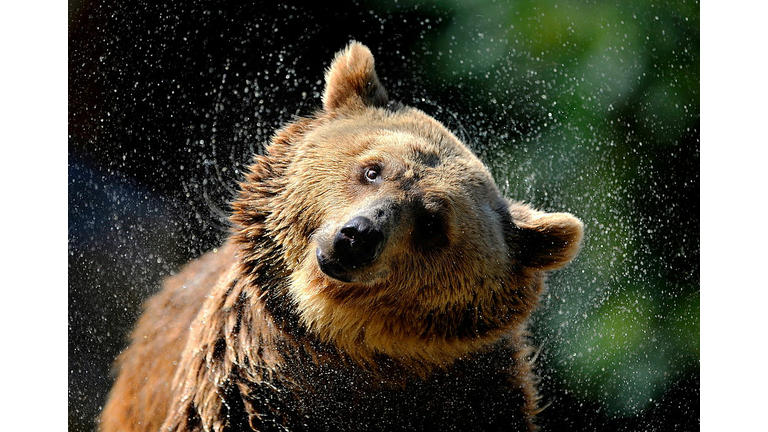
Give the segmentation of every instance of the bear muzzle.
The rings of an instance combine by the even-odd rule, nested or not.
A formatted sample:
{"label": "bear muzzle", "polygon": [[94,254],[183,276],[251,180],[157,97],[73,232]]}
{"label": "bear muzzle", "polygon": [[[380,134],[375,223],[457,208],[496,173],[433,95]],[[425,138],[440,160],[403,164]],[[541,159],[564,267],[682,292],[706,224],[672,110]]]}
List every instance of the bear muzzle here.
{"label": "bear muzzle", "polygon": [[316,255],[319,267],[327,275],[342,282],[351,282],[355,279],[353,275],[357,270],[367,267],[377,259],[383,250],[387,237],[384,230],[370,219],[364,216],[356,216],[344,224],[335,234],[330,244],[323,247],[322,243],[316,248]]}

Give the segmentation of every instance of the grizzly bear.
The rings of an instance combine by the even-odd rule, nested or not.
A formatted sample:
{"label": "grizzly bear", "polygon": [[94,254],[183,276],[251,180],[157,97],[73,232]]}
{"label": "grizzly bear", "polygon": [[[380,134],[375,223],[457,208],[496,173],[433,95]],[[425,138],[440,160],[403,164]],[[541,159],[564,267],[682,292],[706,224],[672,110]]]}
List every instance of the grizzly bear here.
{"label": "grizzly bear", "polygon": [[375,72],[372,54],[366,47],[354,41],[336,56],[327,72],[321,110],[278,131],[263,155],[256,156],[232,205],[231,234],[226,242],[167,280],[162,291],[148,301],[127,349],[118,358],[119,373],[99,422],[102,431],[387,430],[534,430],[539,406],[526,323],[544,288],[545,273],[569,262],[578,251],[582,235],[582,222],[568,213],[546,213],[503,197],[487,169],[474,154],[439,122],[417,109],[390,101]]}

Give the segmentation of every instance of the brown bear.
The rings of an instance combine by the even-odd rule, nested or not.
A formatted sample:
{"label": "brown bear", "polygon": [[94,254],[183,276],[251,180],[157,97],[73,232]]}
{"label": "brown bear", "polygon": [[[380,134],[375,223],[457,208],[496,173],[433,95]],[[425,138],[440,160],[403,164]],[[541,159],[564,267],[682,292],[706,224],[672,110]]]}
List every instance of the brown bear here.
{"label": "brown bear", "polygon": [[321,110],[309,118],[301,118],[277,132],[264,155],[256,156],[232,206],[232,232],[225,244],[193,262],[165,282],[164,290],[148,301],[126,351],[118,359],[119,374],[100,419],[102,431],[385,430],[535,430],[534,415],[539,411],[526,323],[544,287],[545,272],[563,266],[577,254],[582,236],[582,222],[568,213],[543,213],[523,204],[506,200],[479,159],[443,125],[419,110],[391,102],[376,75],[371,51],[354,41],[336,56],[327,72]]}

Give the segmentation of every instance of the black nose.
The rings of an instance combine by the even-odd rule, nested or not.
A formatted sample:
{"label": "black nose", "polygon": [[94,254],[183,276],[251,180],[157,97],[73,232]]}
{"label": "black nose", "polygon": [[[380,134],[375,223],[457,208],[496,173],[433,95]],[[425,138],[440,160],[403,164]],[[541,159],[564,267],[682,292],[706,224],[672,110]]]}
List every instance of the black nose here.
{"label": "black nose", "polygon": [[381,251],[385,237],[383,231],[377,227],[371,220],[365,217],[358,216],[346,223],[335,236],[333,244],[335,254],[340,264],[344,267],[351,270],[371,263],[377,258]]}

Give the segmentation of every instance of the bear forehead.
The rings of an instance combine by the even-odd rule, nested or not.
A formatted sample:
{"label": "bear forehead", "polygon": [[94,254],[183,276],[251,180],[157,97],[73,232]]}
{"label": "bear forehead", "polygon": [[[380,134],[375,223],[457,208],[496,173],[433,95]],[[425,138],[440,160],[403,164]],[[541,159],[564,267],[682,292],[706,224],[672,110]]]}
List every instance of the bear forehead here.
{"label": "bear forehead", "polygon": [[359,158],[363,160],[370,160],[375,163],[378,159],[381,163],[394,162],[409,165],[421,165],[432,168],[444,163],[448,159],[455,155],[455,149],[444,145],[441,139],[417,135],[407,131],[389,130],[378,130],[362,134],[357,138],[358,142],[357,146]]}
{"label": "bear forehead", "polygon": [[395,163],[432,168],[442,164],[459,164],[465,169],[471,169],[485,173],[485,167],[466,146],[451,133],[435,120],[415,109],[409,109],[409,116],[387,115],[362,116],[332,121],[319,127],[305,137],[305,155],[322,156],[323,159],[337,163],[354,161],[365,162]]}

